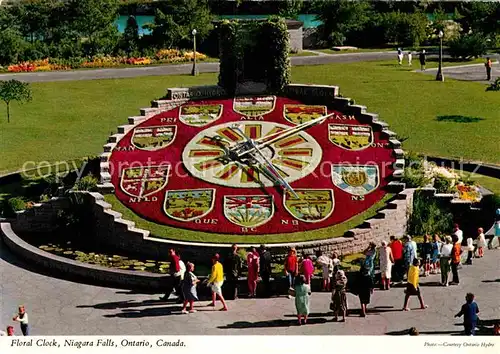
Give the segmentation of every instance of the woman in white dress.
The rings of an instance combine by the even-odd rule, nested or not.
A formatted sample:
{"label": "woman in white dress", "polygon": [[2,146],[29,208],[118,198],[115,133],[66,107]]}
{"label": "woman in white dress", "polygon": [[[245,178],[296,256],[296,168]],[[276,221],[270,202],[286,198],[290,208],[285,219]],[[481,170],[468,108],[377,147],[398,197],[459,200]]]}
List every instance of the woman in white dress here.
{"label": "woman in white dress", "polygon": [[379,256],[381,276],[381,290],[386,290],[390,289],[390,283],[392,266],[394,262],[394,260],[391,249],[386,241],[382,241],[382,245],[379,252]]}
{"label": "woman in white dress", "polygon": [[484,247],[486,247],[487,246],[483,228],[478,228],[477,248],[477,255],[480,259],[481,258],[484,256]]}

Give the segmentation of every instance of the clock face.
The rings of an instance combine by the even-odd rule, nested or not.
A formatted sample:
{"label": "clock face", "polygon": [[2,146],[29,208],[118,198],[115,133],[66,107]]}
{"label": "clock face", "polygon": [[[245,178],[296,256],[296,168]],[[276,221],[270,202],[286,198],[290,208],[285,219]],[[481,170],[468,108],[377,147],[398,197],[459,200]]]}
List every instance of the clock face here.
{"label": "clock face", "polygon": [[[387,136],[358,117],[344,114],[322,105],[307,105],[287,97],[255,96],[230,99],[217,99],[190,101],[181,106],[151,117],[128,132],[118,143],[109,159],[111,179],[118,199],[143,218],[171,227],[223,234],[274,234],[316,230],[341,223],[364,211],[384,197],[386,192],[384,188],[392,175],[395,158]],[[332,115],[320,122],[313,121],[328,114]]]}

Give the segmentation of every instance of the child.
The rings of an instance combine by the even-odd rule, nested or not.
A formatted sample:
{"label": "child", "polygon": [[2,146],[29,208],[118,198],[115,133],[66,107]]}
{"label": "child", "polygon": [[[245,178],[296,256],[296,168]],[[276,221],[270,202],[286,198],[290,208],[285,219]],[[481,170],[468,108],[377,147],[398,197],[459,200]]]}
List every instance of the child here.
{"label": "child", "polygon": [[295,296],[295,304],[297,312],[298,322],[299,325],[303,324],[307,324],[307,320],[309,313],[309,297],[311,293],[310,287],[305,283],[305,278],[302,274],[296,277],[294,290]]}
{"label": "child", "polygon": [[468,250],[466,264],[468,265],[472,265],[472,260],[474,252],[473,238],[469,237],[467,239],[467,252]]}
{"label": "child", "polygon": [[12,326],[7,326],[6,328],[6,332],[0,331],[0,336],[14,336],[14,327]]}
{"label": "child", "polygon": [[408,280],[405,297],[403,309],[405,311],[409,311],[408,305],[410,296],[416,295],[418,297],[422,310],[429,306],[425,305],[418,286],[419,282],[420,262],[418,258],[415,258],[408,272]]}
{"label": "child", "polygon": [[196,286],[199,280],[193,272],[195,267],[193,263],[187,262],[187,269],[183,278],[182,283],[182,289],[184,301],[183,306],[181,313],[186,314],[188,313],[187,306],[189,303],[190,307],[189,313],[193,313],[197,311],[194,308],[194,301],[198,301],[197,292]]}
{"label": "child", "polygon": [[480,259],[481,258],[484,256],[484,247],[486,247],[486,241],[483,228],[478,228],[477,250],[477,255]]}
{"label": "child", "polygon": [[442,244],[440,240],[439,235],[435,234],[433,237],[432,247],[431,260],[431,274],[438,274],[439,272],[440,266],[439,261],[441,244]]}
{"label": "child", "polygon": [[17,321],[20,322],[20,327],[22,332],[24,336],[28,336],[29,335],[29,331],[28,316],[23,305],[20,305],[18,309],[18,313],[17,315],[13,317],[13,321]]}
{"label": "child", "polygon": [[474,294],[470,293],[466,293],[466,303],[462,307],[459,313],[456,314],[455,317],[459,317],[464,316],[464,321],[463,325],[464,325],[465,334],[470,336],[474,336],[477,323],[479,310],[478,305],[474,301]]}
{"label": "child", "polygon": [[428,276],[430,273],[431,264],[432,248],[433,247],[430,241],[430,236],[425,234],[424,239],[422,246],[422,253],[424,261],[424,276]]}

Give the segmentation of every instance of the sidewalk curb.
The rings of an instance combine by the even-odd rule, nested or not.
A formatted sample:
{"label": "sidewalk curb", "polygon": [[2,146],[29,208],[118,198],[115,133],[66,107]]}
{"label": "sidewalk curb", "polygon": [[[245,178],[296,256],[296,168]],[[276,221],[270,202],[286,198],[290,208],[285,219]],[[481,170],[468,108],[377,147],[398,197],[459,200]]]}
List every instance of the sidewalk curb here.
{"label": "sidewalk curb", "polygon": [[[452,69],[468,67],[483,66],[484,66],[484,63],[480,63],[476,64],[472,64],[453,66],[443,67],[442,70]],[[426,71],[436,71],[439,69],[437,68],[429,68],[431,69],[426,69]],[[496,61],[491,64],[499,64],[499,61]],[[415,70],[412,72],[423,72],[420,70]]]}

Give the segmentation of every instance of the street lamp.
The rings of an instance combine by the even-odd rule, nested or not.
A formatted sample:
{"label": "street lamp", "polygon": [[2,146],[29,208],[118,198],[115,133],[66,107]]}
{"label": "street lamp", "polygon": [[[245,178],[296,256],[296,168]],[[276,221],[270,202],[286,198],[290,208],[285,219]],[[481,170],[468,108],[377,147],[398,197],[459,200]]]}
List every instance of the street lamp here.
{"label": "street lamp", "polygon": [[196,65],[196,35],[197,33],[196,29],[194,29],[192,30],[193,40],[193,65],[191,75],[194,76],[198,75],[198,71]]}
{"label": "street lamp", "polygon": [[444,81],[444,77],[442,71],[442,63],[443,45],[443,38],[444,34],[443,31],[440,30],[438,34],[438,35],[440,39],[440,43],[439,60],[439,64],[438,71],[436,76],[436,80],[439,81]]}

